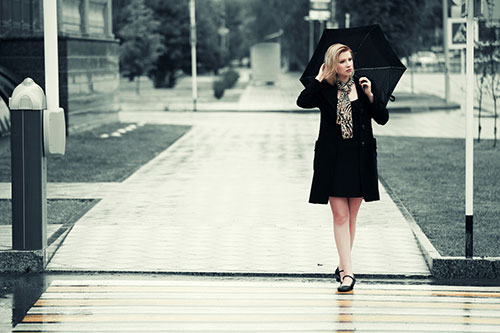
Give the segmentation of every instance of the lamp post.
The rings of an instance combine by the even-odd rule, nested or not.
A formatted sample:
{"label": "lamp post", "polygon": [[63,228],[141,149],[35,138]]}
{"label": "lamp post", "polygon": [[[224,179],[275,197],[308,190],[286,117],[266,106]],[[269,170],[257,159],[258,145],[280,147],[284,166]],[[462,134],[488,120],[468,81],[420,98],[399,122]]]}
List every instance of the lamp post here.
{"label": "lamp post", "polygon": [[196,41],[197,43],[196,34],[196,29],[195,6],[195,0],[190,0],[189,4],[190,14],[190,35],[191,53],[191,57],[192,67],[191,65],[192,73],[192,91],[193,107],[193,111],[196,111],[197,107],[197,71],[196,48]]}

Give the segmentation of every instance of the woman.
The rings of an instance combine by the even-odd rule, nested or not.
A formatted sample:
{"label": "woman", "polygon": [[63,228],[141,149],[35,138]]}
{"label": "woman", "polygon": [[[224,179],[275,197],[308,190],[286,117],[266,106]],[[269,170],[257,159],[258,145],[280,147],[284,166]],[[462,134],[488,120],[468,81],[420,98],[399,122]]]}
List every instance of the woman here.
{"label": "woman", "polygon": [[373,92],[375,88],[367,77],[354,77],[353,52],[348,46],[341,44],[332,44],[327,51],[324,61],[316,77],[300,94],[297,101],[299,108],[320,108],[320,128],[318,138],[315,144],[314,170],[309,203],[330,204],[333,216],[335,240],[339,257],[339,264],[335,272],[337,281],[341,283],[337,291],[344,292],[352,290],[356,281],[354,277],[351,258],[351,251],[355,235],[356,219],[362,200],[367,202],[379,200],[377,167],[376,160],[376,141],[372,133],[371,118],[383,126],[389,119],[388,111]]}

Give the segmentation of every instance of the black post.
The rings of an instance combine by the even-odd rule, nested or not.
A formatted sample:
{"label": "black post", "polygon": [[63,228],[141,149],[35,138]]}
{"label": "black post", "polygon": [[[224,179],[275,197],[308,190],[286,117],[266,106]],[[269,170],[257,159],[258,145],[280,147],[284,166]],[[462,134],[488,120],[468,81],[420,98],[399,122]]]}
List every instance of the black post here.
{"label": "black post", "polygon": [[12,189],[12,249],[17,250],[42,250],[42,257],[47,246],[46,237],[46,159],[44,149],[43,126],[43,111],[46,107],[45,96],[42,89],[30,78],[26,78],[22,83],[15,88],[9,101],[9,105],[11,117],[11,167]]}
{"label": "black post", "polygon": [[465,251],[466,255],[466,258],[472,258],[473,256],[473,216],[471,215],[466,215],[466,241],[465,245],[466,245]]}
{"label": "black post", "polygon": [[46,158],[43,151],[42,110],[11,110],[11,148],[12,192],[12,249],[17,250],[44,250],[46,246]]}

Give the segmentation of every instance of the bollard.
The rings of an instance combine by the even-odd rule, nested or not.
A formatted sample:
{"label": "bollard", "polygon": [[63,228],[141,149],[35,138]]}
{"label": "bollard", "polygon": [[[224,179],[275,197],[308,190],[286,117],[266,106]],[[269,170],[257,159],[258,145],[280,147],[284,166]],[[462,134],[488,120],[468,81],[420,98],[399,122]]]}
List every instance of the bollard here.
{"label": "bollard", "polygon": [[12,188],[12,249],[17,250],[45,250],[47,245],[46,228],[46,157],[44,151],[43,128],[43,111],[46,107],[46,100],[43,90],[31,78],[27,78],[14,89],[12,96],[9,100],[9,107],[11,111],[11,166]]}

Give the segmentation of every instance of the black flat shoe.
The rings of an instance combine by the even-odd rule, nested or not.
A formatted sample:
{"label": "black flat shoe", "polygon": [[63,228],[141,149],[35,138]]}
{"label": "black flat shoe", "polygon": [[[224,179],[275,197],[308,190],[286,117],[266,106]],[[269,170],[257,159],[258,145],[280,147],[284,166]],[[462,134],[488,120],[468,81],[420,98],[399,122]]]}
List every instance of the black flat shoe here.
{"label": "black flat shoe", "polygon": [[341,280],[340,273],[344,271],[343,270],[339,270],[339,267],[337,267],[334,274],[335,274],[335,277],[337,282],[341,282]]}
{"label": "black flat shoe", "polygon": [[349,275],[344,275],[344,280],[347,276],[348,277],[352,279],[352,283],[349,285],[339,286],[337,290],[339,291],[337,292],[348,292],[352,290],[355,284],[356,280],[355,278]]}

